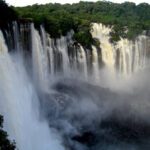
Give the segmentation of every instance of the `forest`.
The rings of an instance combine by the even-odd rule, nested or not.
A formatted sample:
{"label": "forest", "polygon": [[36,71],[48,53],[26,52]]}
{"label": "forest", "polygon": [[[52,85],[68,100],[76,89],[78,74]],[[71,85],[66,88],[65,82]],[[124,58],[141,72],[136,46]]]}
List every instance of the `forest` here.
{"label": "forest", "polygon": [[112,42],[118,41],[121,37],[131,39],[133,39],[144,30],[150,30],[150,5],[146,3],[142,3],[138,5],[134,4],[136,3],[127,2],[120,4],[105,1],[91,2],[82,2],[75,4],[68,4],[62,5],[57,3],[53,4],[51,3],[44,5],[40,5],[36,4],[31,6],[14,8],[14,9],[18,14],[19,18],[32,18],[37,26],[43,23],[49,33],[50,33],[52,37],[58,37],[61,35],[65,35],[69,30],[73,29],[75,32],[74,38],[83,45],[88,47],[90,43],[96,42],[92,38],[90,33],[91,27],[91,22],[100,22],[106,25],[113,26],[113,29],[111,33],[111,38]]}
{"label": "forest", "polygon": [[97,45],[99,44],[96,39],[93,39],[90,32],[91,28],[91,23],[93,22],[102,23],[109,26],[112,26],[112,31],[110,34],[111,38],[111,42],[117,42],[121,37],[131,39],[133,39],[144,31],[150,31],[150,5],[146,3],[142,3],[138,5],[134,3],[130,2],[125,2],[121,4],[106,1],[88,2],[84,2],[82,1],[78,3],[70,4],[66,4],[62,5],[57,3],[53,4],[52,3],[41,5],[35,4],[31,6],[21,7],[17,7],[9,6],[2,0],[0,0],[0,17],[3,22],[0,22],[1,26],[5,23],[14,20],[21,20],[25,19],[34,22],[36,27],[39,28],[40,25],[43,25],[47,31],[53,38],[57,38],[61,35],[66,35],[66,33],[72,29],[75,31],[74,38],[77,42],[81,43],[85,47],[90,48],[91,44]]}
{"label": "forest", "polygon": [[7,133],[3,130],[3,122],[4,120],[2,116],[0,114],[0,150],[15,150],[15,142],[11,142],[8,138],[8,137]]}

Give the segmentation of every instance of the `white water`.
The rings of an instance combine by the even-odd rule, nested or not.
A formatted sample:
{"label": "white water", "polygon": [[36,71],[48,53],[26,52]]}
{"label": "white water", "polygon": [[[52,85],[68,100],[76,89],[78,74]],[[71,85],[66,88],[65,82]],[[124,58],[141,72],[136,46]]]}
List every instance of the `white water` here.
{"label": "white water", "polygon": [[47,48],[48,52],[49,63],[51,76],[54,75],[54,52],[52,46],[52,40],[48,35],[48,44]]}
{"label": "white water", "polygon": [[[46,43],[46,39],[43,29],[42,32],[43,38],[40,37],[40,36],[37,30],[35,30],[33,23],[31,26],[32,49],[32,62],[33,74],[33,78],[36,85],[36,87],[38,87],[42,89],[47,89],[48,75],[48,68],[47,51],[46,46],[45,41]],[[43,39],[44,43],[43,41],[44,44],[42,44],[42,39]]]}
{"label": "white water", "polygon": [[[100,43],[100,49],[98,49],[94,46],[92,46],[92,51],[90,54],[90,50],[84,49],[84,47],[78,43],[78,45],[73,51],[73,56],[68,55],[68,45],[73,43],[72,37],[74,32],[69,32],[66,36],[62,36],[58,39],[52,39],[49,34],[47,34],[41,25],[41,36],[32,24],[31,34],[32,38],[32,57],[34,77],[35,83],[41,84],[39,85],[44,88],[48,81],[49,76],[60,74],[59,75],[63,73],[66,77],[75,74],[71,72],[83,73],[86,79],[92,75],[94,78],[99,79],[99,75],[100,69],[101,64],[98,64],[102,61],[108,71],[115,77],[118,73],[126,76],[136,72],[147,65],[147,57],[146,57],[148,50],[148,39],[145,35],[141,35],[136,38],[135,41],[130,41],[126,39],[122,39],[115,44],[110,42],[110,33],[112,29],[111,27],[107,27],[102,24],[92,23],[93,26],[91,32],[93,37],[98,39]],[[88,70],[92,70],[92,72]]]}
{"label": "white water", "polygon": [[20,47],[20,43],[19,40],[20,42],[19,37],[19,31],[18,26],[16,22],[13,22],[13,26],[14,38],[15,46],[15,50],[19,51]]}
{"label": "white water", "polygon": [[95,24],[97,23],[93,24],[92,36],[98,39],[99,39],[100,43],[100,48],[102,49],[101,53],[102,51],[102,60],[106,65],[106,66],[110,68],[108,69],[114,69],[115,61],[115,52],[114,54],[115,49],[113,45],[109,42],[109,38],[110,38],[109,34],[111,30],[111,28],[108,28],[101,24]]}
{"label": "white water", "polygon": [[108,27],[102,24],[92,23],[93,26],[91,32],[93,37],[98,39],[100,43],[100,49],[98,49],[94,46],[92,46],[92,51],[90,54],[90,50],[85,49],[79,42],[77,47],[74,46],[73,55],[70,56],[68,53],[68,45],[74,43],[72,37],[74,33],[71,30],[66,36],[62,36],[58,39],[52,39],[49,34],[47,34],[41,25],[41,36],[32,24],[32,54],[33,70],[35,83],[41,84],[37,87],[42,87],[41,89],[45,88],[49,78],[50,77],[59,75],[70,76],[74,75],[74,73],[82,73],[85,79],[91,76],[97,80],[101,79],[100,78],[100,66],[101,66],[100,62],[104,62],[103,63],[107,72],[110,72],[111,76],[116,76],[119,74],[127,76],[132,74],[132,73],[136,72],[147,65],[147,57],[146,57],[148,50],[148,39],[145,35],[141,35],[136,38],[135,41],[130,41],[126,39],[121,38],[115,45],[110,42],[110,33],[113,27]]}
{"label": "white water", "polygon": [[[23,63],[20,59],[20,53],[18,53],[21,44],[19,40],[20,35],[19,34],[17,25],[14,24],[15,43],[16,45],[17,55],[8,52],[2,33],[0,31],[0,86],[0,108],[0,112],[5,118],[5,127],[10,137],[16,141],[19,150],[62,150],[64,149],[59,141],[61,141],[57,135],[53,133],[53,130],[49,128],[47,122],[41,121],[39,119],[38,91],[50,92],[48,87],[51,82],[50,78],[51,76],[54,81],[57,74],[72,77],[72,71],[75,77],[77,72],[80,76],[77,77],[83,76],[84,79],[89,79],[88,76],[92,77],[91,83],[97,82],[99,85],[100,75],[99,59],[101,58],[106,67],[111,72],[103,74],[107,77],[108,73],[111,78],[107,82],[112,79],[113,73],[118,71],[126,75],[134,72],[146,66],[148,46],[147,37],[143,35],[137,37],[135,41],[130,41],[126,39],[121,39],[115,46],[109,42],[109,34],[112,29],[100,24],[93,24],[92,36],[99,39],[102,58],[99,55],[100,53],[96,47],[92,45],[92,51],[83,48],[83,46],[78,43],[77,47],[73,46],[75,51],[72,57],[68,55],[68,44],[73,44],[72,37],[72,32],[65,37],[63,36],[59,39],[53,39],[46,32],[42,26],[40,32],[35,29],[33,23],[31,26],[31,44],[32,54],[31,59],[33,64],[29,66],[33,72],[32,78],[29,77]],[[62,70],[60,71],[57,65],[62,65]],[[74,64],[71,67],[70,61]],[[92,72],[89,71],[91,68]]]}
{"label": "white water", "polygon": [[86,52],[80,44],[80,48],[79,48],[77,57],[80,67],[81,65],[81,70],[83,73],[83,77],[84,75],[85,79],[87,79],[88,73],[87,67],[88,69],[87,65],[87,61]]}
{"label": "white water", "polygon": [[99,68],[98,55],[97,50],[95,46],[92,46],[92,58],[93,72],[93,77],[97,79],[95,80],[99,80],[100,76],[99,78]]}
{"label": "white water", "polygon": [[[111,27],[108,27],[102,24],[93,23],[92,26],[93,26],[91,32],[93,37],[98,39],[100,43],[100,45],[102,56],[102,60],[106,67],[108,67],[110,71],[111,70],[115,71],[117,70],[125,75],[130,74],[137,71],[142,68],[146,66],[146,53],[148,50],[148,44],[147,39],[149,38],[144,35],[141,35],[136,38],[135,41],[130,41],[126,39],[122,39],[115,44],[117,45],[110,43],[110,35],[109,35],[112,29]],[[117,52],[118,50],[119,55],[118,57]],[[143,46],[143,43],[145,43],[145,46]]]}
{"label": "white water", "polygon": [[66,37],[62,36],[59,40],[58,38],[57,41],[56,40],[58,50],[62,55],[62,64],[63,72],[65,73],[69,73],[69,59],[67,51],[67,41]]}
{"label": "white water", "polygon": [[121,39],[116,47],[119,48],[120,55],[119,62],[119,71],[122,72],[127,75],[128,74],[132,74],[132,73],[137,71],[145,67],[146,65],[146,51],[148,51],[147,46],[145,48],[143,44],[145,40],[146,42],[147,37],[143,35],[137,37],[135,41],[130,41],[126,39]]}
{"label": "white water", "polygon": [[56,150],[63,150],[63,148],[59,142],[57,141],[58,137],[54,135],[51,129],[49,129],[47,122],[43,121],[41,122],[39,118],[38,101],[39,101],[37,95],[33,86],[32,85],[31,81],[29,79],[23,64],[22,63],[14,54],[13,56],[8,53],[7,47],[4,40],[2,33],[0,31],[0,87],[0,113],[5,116],[4,117],[5,119],[4,126],[8,133],[11,139],[14,139],[16,143],[19,150],[51,150],[49,149]]}

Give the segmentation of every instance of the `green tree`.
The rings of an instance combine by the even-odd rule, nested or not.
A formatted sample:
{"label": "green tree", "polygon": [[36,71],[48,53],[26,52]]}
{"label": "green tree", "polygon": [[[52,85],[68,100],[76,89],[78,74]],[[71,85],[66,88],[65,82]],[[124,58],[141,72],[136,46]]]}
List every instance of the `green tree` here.
{"label": "green tree", "polygon": [[8,137],[7,133],[3,130],[3,118],[0,114],[0,150],[15,150],[15,143],[10,141],[8,138]]}
{"label": "green tree", "polygon": [[150,30],[150,5],[146,3],[142,3],[138,5],[134,4],[136,3],[127,2],[120,4],[110,2],[106,1],[90,2],[85,2],[81,1],[81,2],[74,4],[68,4],[62,5],[57,3],[55,4],[50,3],[45,5],[38,5],[36,4],[31,6],[21,7],[14,8],[18,14],[20,18],[32,18],[36,26],[39,26],[40,24],[44,24],[46,29],[51,35],[52,37],[56,38],[61,35],[65,35],[72,28],[75,32],[74,39],[81,44],[86,47],[90,47],[92,43],[96,43],[92,37],[90,31],[90,26],[92,22],[102,23],[106,25],[110,25],[114,28],[111,33],[111,41],[116,42],[122,37],[124,38],[133,39],[137,36],[142,33],[143,30]]}

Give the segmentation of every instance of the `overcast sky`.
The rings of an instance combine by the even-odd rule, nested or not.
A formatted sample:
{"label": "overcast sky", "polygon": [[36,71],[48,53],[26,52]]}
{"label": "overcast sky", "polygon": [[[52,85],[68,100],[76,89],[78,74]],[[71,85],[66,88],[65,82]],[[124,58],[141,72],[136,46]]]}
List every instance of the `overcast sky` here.
{"label": "overcast sky", "polygon": [[[4,0],[10,5],[19,6],[23,6],[35,4],[36,3],[40,4],[51,3],[49,2],[53,3],[57,2],[58,3],[64,3],[62,4],[67,3],[76,3],[80,1],[80,0],[41,0],[41,2],[38,0]],[[134,2],[134,3],[138,4],[142,2],[145,2],[150,4],[150,0],[111,0],[109,1],[120,3],[126,1]],[[93,1],[93,2],[98,0],[81,0],[83,1]]]}

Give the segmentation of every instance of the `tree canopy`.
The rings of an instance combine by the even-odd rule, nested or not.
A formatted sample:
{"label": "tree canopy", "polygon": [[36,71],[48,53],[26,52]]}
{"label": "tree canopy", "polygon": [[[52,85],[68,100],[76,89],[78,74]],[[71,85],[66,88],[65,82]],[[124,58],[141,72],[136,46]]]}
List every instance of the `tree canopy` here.
{"label": "tree canopy", "polygon": [[[74,29],[75,33],[74,38],[85,46],[89,46],[89,42],[94,42],[90,34],[90,26],[91,22],[100,22],[106,25],[113,25],[113,29],[111,35],[112,41],[118,41],[122,37],[132,39],[142,32],[144,30],[150,30],[150,5],[146,3],[142,3],[138,5],[131,2],[127,2],[120,4],[105,1],[91,2],[84,2],[80,2],[75,4],[68,4],[62,5],[57,3],[53,4],[51,3],[44,5],[38,5],[36,4],[31,6],[23,7],[19,7],[15,8],[21,18],[33,18],[34,22],[38,25],[43,23],[46,27],[46,30],[54,37],[58,37],[60,34],[65,35],[70,29]],[[127,30],[129,32],[124,32]]]}
{"label": "tree canopy", "polygon": [[9,141],[7,133],[3,130],[3,118],[0,114],[0,150],[15,150],[15,143],[13,142]]}
{"label": "tree canopy", "polygon": [[14,11],[13,7],[8,6],[5,2],[4,0],[0,0],[0,27],[3,28],[7,27],[8,23],[14,21],[12,20],[17,20],[17,14],[15,10]]}
{"label": "tree canopy", "polygon": [[[48,33],[50,33],[52,37],[56,38],[62,35],[66,35],[66,33],[72,29],[75,31],[74,38],[77,42],[79,42],[86,47],[90,47],[91,44],[98,44],[92,37],[90,32],[91,28],[91,23],[93,22],[102,23],[106,25],[111,25],[113,28],[111,34],[110,32],[111,37],[111,41],[114,42],[118,41],[121,37],[130,39],[134,39],[138,35],[144,30],[150,30],[150,5],[146,3],[142,3],[138,5],[134,3],[130,2],[125,2],[121,4],[114,3],[106,1],[88,2],[84,2],[82,1],[78,3],[72,4],[66,4],[62,5],[57,3],[53,4],[52,3],[41,5],[35,4],[31,6],[21,7],[9,7],[5,4],[3,0],[0,0],[0,7],[3,7],[8,17],[5,17],[10,20],[14,19],[16,16],[21,19],[23,18],[27,18],[34,21],[35,25],[38,28],[42,23],[45,27]],[[0,13],[0,17],[4,17],[4,13]]]}

